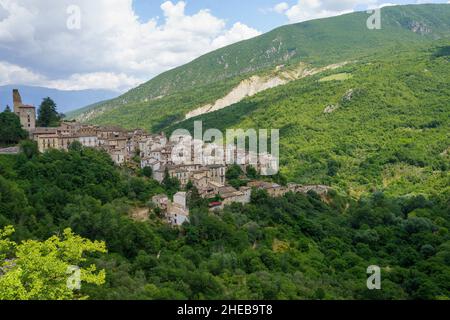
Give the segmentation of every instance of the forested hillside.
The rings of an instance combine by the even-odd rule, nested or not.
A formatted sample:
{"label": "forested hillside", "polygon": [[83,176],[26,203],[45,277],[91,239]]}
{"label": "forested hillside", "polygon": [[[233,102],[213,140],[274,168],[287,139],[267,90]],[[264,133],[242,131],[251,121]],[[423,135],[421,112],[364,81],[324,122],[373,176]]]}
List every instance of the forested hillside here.
{"label": "forested hillside", "polygon": [[[450,65],[448,55],[450,28],[450,4],[388,7],[382,9],[382,30],[370,30],[366,28],[367,13],[357,13],[282,27],[260,37],[239,43],[204,56],[191,63],[164,74],[123,96],[123,106],[113,108],[87,121],[102,124],[117,124],[132,128],[141,127],[156,132],[164,131],[170,134],[174,128],[192,128],[194,120],[202,120],[205,128],[276,128],[281,130],[281,169],[290,180],[302,183],[319,183],[331,185],[339,191],[357,197],[368,191],[381,190],[395,196],[414,194],[449,194],[448,155]],[[184,121],[188,112],[223,97],[251,74],[263,76],[280,76],[274,67],[283,63],[282,73],[299,67],[299,61],[305,69],[346,62],[341,68],[316,73],[263,92],[216,112]],[[221,63],[214,63],[220,56],[236,59],[238,68],[228,72]],[[262,48],[270,48],[278,40],[283,44],[264,56]],[[162,94],[157,87],[166,82],[175,86]],[[155,100],[133,103],[141,98],[150,99],[153,91],[159,97]],[[252,71],[237,72],[244,69],[247,64]],[[279,60],[289,56],[285,62]]]}
{"label": "forested hillside", "polygon": [[357,197],[367,191],[382,190],[391,195],[425,194],[430,195],[444,194],[449,197],[450,174],[449,143],[450,121],[450,70],[449,55],[450,41],[440,41],[429,47],[390,51],[350,64],[339,69],[296,81],[280,87],[266,91],[225,109],[176,124],[167,129],[168,133],[177,128],[186,128],[192,130],[194,121],[202,120],[204,129],[213,128],[224,130],[231,128],[280,128],[280,153],[282,172],[291,180],[303,183],[321,183],[331,185],[341,191]]}
{"label": "forested hillside", "polygon": [[[253,190],[250,204],[234,204],[214,213],[209,212],[208,204],[193,189],[188,198],[189,222],[178,228],[169,226],[151,201],[153,196],[162,193],[173,195],[179,184],[169,177],[161,184],[149,178],[148,170],[132,169],[137,166],[116,167],[107,153],[72,144],[67,152],[52,150],[39,154],[33,141],[22,141],[20,155],[0,155],[0,299],[66,299],[87,297],[96,299],[450,299],[450,39],[450,4],[388,7],[382,9],[383,30],[367,30],[367,13],[357,13],[282,27],[259,37],[212,52],[186,65],[163,74],[118,98],[91,106],[72,115],[88,122],[171,132],[179,127],[192,130],[194,121],[203,120],[203,129],[253,128],[280,129],[281,174],[273,179],[304,184],[324,184],[332,187],[327,195],[289,193],[279,198],[270,198],[266,192]],[[253,76],[274,76],[278,70],[293,71],[300,65],[320,71],[257,94],[218,111],[185,120],[186,113],[223,97],[243,80]],[[68,264],[79,265],[89,278],[76,293],[66,290],[64,274]],[[11,130],[4,129],[2,145],[14,145],[25,136],[20,130],[18,120],[5,113],[3,123],[9,123]],[[367,268],[372,265],[380,266],[382,273],[382,290],[367,290]],[[45,261],[50,267],[33,264],[36,253],[52,258]],[[318,69],[330,65],[344,62],[338,69]],[[136,218],[135,212],[149,212],[148,216]],[[49,277],[56,268],[60,277]],[[20,291],[10,284],[20,283]]]}
{"label": "forested hillside", "polygon": [[[244,206],[236,204],[212,216],[202,201],[190,198],[191,222],[180,229],[171,228],[154,214],[145,222],[134,221],[129,216],[131,208],[147,206],[151,195],[164,191],[164,186],[113,165],[108,155],[97,151],[73,147],[68,153],[53,150],[40,156],[30,152],[16,156],[0,156],[0,229],[13,224],[16,230],[12,240],[18,241],[28,239],[44,240],[70,227],[75,233],[91,240],[105,240],[108,253],[93,253],[83,265],[95,264],[98,270],[105,270],[105,284],[83,285],[80,294],[95,299],[442,299],[450,297],[450,252],[448,198],[415,196],[399,198],[376,192],[355,201],[331,192],[327,199],[320,199],[316,194],[302,195],[289,194],[279,199],[270,198],[263,192],[254,192],[251,204]],[[379,265],[382,269],[382,290],[368,291],[366,285],[368,265]],[[4,296],[8,287],[0,287],[0,296]],[[37,269],[35,276],[46,276],[42,270]],[[21,292],[9,292],[8,298]]]}
{"label": "forested hillside", "polygon": [[162,74],[146,83],[113,100],[87,107],[70,114],[70,117],[101,124],[118,124],[129,128],[140,127],[158,130],[174,121],[182,120],[185,114],[190,111],[223,97],[242,80],[254,75],[271,73],[277,66],[294,67],[301,62],[315,67],[356,60],[388,50],[395,50],[420,45],[426,45],[434,40],[450,36],[450,5],[446,4],[386,7],[382,9],[382,30],[369,30],[365,24],[370,15],[364,12],[317,20],[281,27],[255,38],[220,49],[205,55],[188,64]]}

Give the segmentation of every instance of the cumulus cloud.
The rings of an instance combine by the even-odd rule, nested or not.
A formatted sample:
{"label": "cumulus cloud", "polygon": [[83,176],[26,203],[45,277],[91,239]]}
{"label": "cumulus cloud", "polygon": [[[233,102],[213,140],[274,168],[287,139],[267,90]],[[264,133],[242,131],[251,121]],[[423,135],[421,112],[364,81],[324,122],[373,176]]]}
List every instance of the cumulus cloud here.
{"label": "cumulus cloud", "polygon": [[40,74],[34,72],[26,68],[3,61],[0,61],[0,84],[22,84],[52,88],[56,88],[62,90],[104,89],[123,91],[129,88],[134,87],[141,83],[141,80],[132,76],[129,76],[124,73],[102,72],[82,73],[84,74],[75,73],[66,78],[60,78],[52,79]]}
{"label": "cumulus cloud", "polygon": [[280,3],[274,6],[273,10],[278,13],[280,13],[280,14],[285,12],[285,11],[289,9],[289,4],[285,2],[281,2],[283,3]]}
{"label": "cumulus cloud", "polygon": [[27,83],[33,85],[40,83],[45,80],[42,76],[38,75],[27,69],[4,61],[0,61],[0,83],[8,84],[16,84]]}
{"label": "cumulus cloud", "polygon": [[246,39],[254,37],[260,34],[257,30],[251,28],[244,24],[237,22],[233,26],[230,30],[227,31],[222,35],[213,40],[212,45],[213,48],[218,48],[223,47],[231,43],[234,43]]}
{"label": "cumulus cloud", "polygon": [[[182,1],[175,2],[167,1],[161,4],[163,16],[161,23],[155,18],[142,23],[133,10],[132,0],[60,0],[56,1],[36,0],[0,0],[0,71],[5,70],[0,76],[0,84],[12,83],[50,86],[61,89],[105,88],[123,91],[149,79],[162,72],[188,62],[205,53],[229,44],[259,35],[260,32],[241,23],[236,23],[228,29],[225,21],[215,16],[208,10],[201,10],[191,15],[185,14],[186,2]],[[75,3],[80,8],[80,29],[71,30],[67,28],[68,13],[67,8]]]}
{"label": "cumulus cloud", "polygon": [[288,19],[290,23],[295,23],[309,20],[329,17],[349,13],[354,12],[356,8],[360,9],[364,7],[368,9],[380,8],[385,6],[396,5],[391,3],[386,3],[379,0],[338,0],[340,1],[332,0],[299,0],[295,5],[290,6],[283,2],[274,7],[274,11],[285,15]]}
{"label": "cumulus cloud", "polygon": [[355,6],[364,2],[368,4],[372,4],[377,2],[377,0],[342,0],[338,1],[330,0],[299,0],[296,4],[284,11],[284,13],[287,17],[291,23],[305,21],[313,19],[324,18],[337,15],[353,12]]}

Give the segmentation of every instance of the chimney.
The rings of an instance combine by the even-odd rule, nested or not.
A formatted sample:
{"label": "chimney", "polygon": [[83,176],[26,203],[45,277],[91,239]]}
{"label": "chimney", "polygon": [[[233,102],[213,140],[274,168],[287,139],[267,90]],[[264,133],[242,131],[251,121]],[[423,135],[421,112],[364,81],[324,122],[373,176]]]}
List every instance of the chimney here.
{"label": "chimney", "polygon": [[15,109],[21,106],[22,106],[22,100],[18,89],[13,89],[13,102],[14,112],[18,111]]}

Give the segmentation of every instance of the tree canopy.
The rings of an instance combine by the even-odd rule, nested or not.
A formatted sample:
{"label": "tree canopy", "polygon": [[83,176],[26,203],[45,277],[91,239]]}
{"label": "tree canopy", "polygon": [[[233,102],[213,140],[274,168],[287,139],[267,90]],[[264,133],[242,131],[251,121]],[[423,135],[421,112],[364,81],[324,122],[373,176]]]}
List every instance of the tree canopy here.
{"label": "tree canopy", "polygon": [[[105,242],[88,240],[76,235],[69,229],[64,230],[62,237],[54,236],[45,241],[28,240],[19,243],[9,240],[15,229],[11,225],[0,230],[0,300],[61,300],[84,299],[88,298],[75,291],[82,282],[91,284],[100,285],[105,282],[105,270],[97,271],[96,265],[92,264],[81,267],[86,264],[87,259],[85,255],[89,253],[106,253]],[[74,278],[72,283],[71,276],[80,277]],[[77,272],[72,276],[71,272]]]}
{"label": "tree canopy", "polygon": [[37,125],[41,127],[54,127],[58,126],[61,119],[61,115],[57,112],[57,108],[56,103],[50,98],[48,97],[44,99],[40,105],[38,112],[38,116]]}
{"label": "tree canopy", "polygon": [[[92,263],[105,272],[105,285],[84,282],[79,293],[70,294],[63,290],[63,296],[74,299],[88,296],[93,299],[442,299],[449,298],[450,251],[448,197],[415,195],[393,197],[380,191],[363,195],[357,200],[331,190],[327,196],[291,193],[279,198],[272,198],[264,191],[253,191],[250,205],[233,204],[215,213],[209,212],[207,204],[193,187],[189,193],[190,223],[178,228],[170,227],[150,202],[154,195],[172,192],[173,182],[167,177],[166,186],[125,168],[115,167],[108,154],[87,148],[65,152],[53,150],[32,157],[0,155],[0,228],[14,224],[15,233],[2,236],[1,261],[9,265],[24,252],[31,252],[30,259],[38,259],[41,266],[50,261],[52,268],[60,265],[61,255],[51,253],[65,238],[64,229],[71,228],[76,235],[93,242],[104,241],[109,253],[85,251],[85,261],[64,260],[64,265],[76,265],[87,270]],[[367,268],[375,264],[382,269],[382,291],[367,290]],[[21,297],[5,291],[6,298],[31,298],[26,276],[18,272],[11,276]],[[62,282],[51,283],[51,276],[36,266],[35,274],[46,279],[40,282],[61,292]],[[146,221],[134,220],[131,214],[136,208],[149,209],[151,213]],[[16,250],[20,244],[27,244],[26,249]],[[23,265],[32,267],[28,260],[23,260]],[[10,242],[16,243],[15,248],[10,246]]]}
{"label": "tree canopy", "polygon": [[18,116],[10,111],[7,108],[4,112],[0,113],[0,146],[10,145],[17,144],[20,140],[25,139],[28,135],[27,131],[23,129]]}

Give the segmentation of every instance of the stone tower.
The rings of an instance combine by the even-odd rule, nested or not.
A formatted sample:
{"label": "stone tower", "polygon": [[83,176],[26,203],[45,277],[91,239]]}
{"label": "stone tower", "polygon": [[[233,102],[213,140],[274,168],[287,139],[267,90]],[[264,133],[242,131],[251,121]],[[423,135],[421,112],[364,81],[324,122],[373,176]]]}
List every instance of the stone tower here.
{"label": "stone tower", "polygon": [[17,113],[18,112],[20,107],[23,105],[21,96],[18,89],[13,89],[13,111]]}
{"label": "stone tower", "polygon": [[26,105],[23,104],[20,94],[18,89],[13,89],[13,104],[14,112],[20,119],[23,128],[28,131],[33,131],[36,127],[36,110],[34,106]]}

